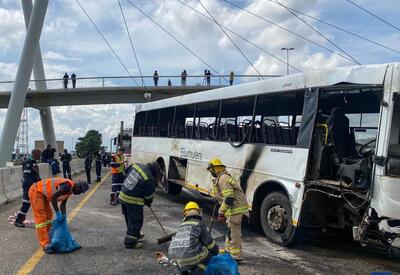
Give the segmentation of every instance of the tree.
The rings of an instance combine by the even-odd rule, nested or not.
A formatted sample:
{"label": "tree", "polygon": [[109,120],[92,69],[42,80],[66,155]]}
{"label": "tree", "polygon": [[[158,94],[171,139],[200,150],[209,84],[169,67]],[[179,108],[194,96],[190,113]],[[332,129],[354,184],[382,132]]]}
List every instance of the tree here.
{"label": "tree", "polygon": [[89,130],[84,137],[80,137],[78,138],[78,142],[76,143],[75,148],[79,157],[85,157],[88,153],[92,154],[96,154],[100,151],[102,142],[102,134],[101,134],[96,130]]}

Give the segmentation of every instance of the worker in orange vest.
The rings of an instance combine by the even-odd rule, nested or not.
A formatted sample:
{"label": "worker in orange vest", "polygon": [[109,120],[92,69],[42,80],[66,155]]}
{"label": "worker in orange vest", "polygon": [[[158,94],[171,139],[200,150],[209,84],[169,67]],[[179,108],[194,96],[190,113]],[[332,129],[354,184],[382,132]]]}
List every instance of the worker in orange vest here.
{"label": "worker in orange vest", "polygon": [[34,217],[36,231],[39,242],[41,246],[46,253],[54,253],[50,245],[49,234],[52,223],[53,212],[50,206],[50,202],[56,214],[56,219],[61,222],[66,218],[66,202],[71,194],[78,195],[85,192],[90,188],[86,182],[75,182],[69,179],[63,178],[47,178],[49,179],[44,179],[33,184],[29,190],[29,196]]}
{"label": "worker in orange vest", "polygon": [[124,184],[125,176],[125,166],[124,155],[123,155],[125,151],[123,147],[119,147],[117,153],[112,155],[112,160],[110,164],[111,167],[112,179],[111,193],[110,202],[111,205],[115,205],[118,203],[118,199],[121,189],[123,182]]}

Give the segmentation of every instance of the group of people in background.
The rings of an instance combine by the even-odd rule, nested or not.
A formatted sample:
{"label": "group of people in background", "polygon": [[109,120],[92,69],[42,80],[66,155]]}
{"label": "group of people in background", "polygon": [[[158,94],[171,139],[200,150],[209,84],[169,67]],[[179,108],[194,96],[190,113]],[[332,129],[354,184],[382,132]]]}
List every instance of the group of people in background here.
{"label": "group of people in background", "polygon": [[68,83],[70,78],[72,83],[73,88],[76,88],[76,74],[74,73],[71,74],[71,78],[66,71],[63,77],[63,81],[64,89],[67,89],[68,87]]}
{"label": "group of people in background", "polygon": [[[210,86],[211,84],[211,78],[212,74],[210,71],[210,70],[205,69],[204,72],[203,85]],[[183,70],[181,74],[181,86],[186,86],[187,84],[187,79],[188,75],[186,70]],[[154,86],[158,86],[159,80],[159,75],[157,70],[155,70],[153,76]],[[229,83],[232,87],[234,81],[235,75],[233,71],[231,71],[229,75]],[[169,86],[172,86],[172,83],[170,77],[167,82],[168,87]]]}

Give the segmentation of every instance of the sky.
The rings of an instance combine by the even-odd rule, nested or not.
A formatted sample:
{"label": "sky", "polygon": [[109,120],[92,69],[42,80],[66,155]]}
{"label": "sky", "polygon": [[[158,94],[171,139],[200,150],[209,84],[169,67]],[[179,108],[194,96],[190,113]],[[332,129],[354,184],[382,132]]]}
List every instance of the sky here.
{"label": "sky", "polygon": [[[400,54],[378,46],[302,16],[305,21],[316,30],[310,28],[284,8],[269,0],[231,0],[229,1],[334,51],[333,53],[247,13],[222,0],[201,0],[201,2],[219,23],[233,30],[272,54],[284,60],[286,56],[281,47],[295,47],[290,54],[290,64],[301,71],[342,66],[356,65],[336,53],[343,55],[328,39],[362,64],[399,62]],[[105,76],[127,76],[128,74],[101,38],[75,1],[54,1],[50,0],[40,41],[44,62],[46,78],[61,78],[64,72],[75,72],[78,77]],[[286,74],[286,65],[262,51],[233,35],[231,37],[251,62],[251,66],[214,22],[209,21],[176,0],[130,0],[220,73],[227,74],[232,70],[237,74],[255,74],[254,66],[261,74]],[[189,75],[201,75],[206,66],[148,19],[126,0],[120,0],[143,73],[151,76],[155,69],[162,75],[179,75],[185,68]],[[80,136],[93,128],[103,134],[103,144],[109,146],[110,138],[116,136],[122,119],[127,127],[132,127],[133,104],[101,105],[52,107],[53,117],[57,140],[64,140],[66,148],[70,149]],[[391,48],[400,51],[400,31],[371,16],[345,0],[278,0],[284,5],[319,18]],[[20,0],[0,0],[0,81],[14,80],[25,36],[25,28]],[[139,75],[117,0],[80,0],[82,4],[128,69],[131,75]],[[351,0],[400,28],[400,0]],[[37,109],[29,109],[29,141],[31,149],[35,140],[42,139],[40,121]],[[181,0],[201,13],[206,14],[198,0]],[[4,123],[6,110],[0,110],[0,126]],[[317,34],[315,30],[323,34],[327,39]]]}

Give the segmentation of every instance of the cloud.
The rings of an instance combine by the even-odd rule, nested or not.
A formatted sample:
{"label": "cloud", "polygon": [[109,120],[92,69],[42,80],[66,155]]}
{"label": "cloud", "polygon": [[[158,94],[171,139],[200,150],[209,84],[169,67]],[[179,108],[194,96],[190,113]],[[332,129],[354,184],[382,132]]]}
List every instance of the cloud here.
{"label": "cloud", "polygon": [[0,51],[5,51],[18,44],[22,41],[24,33],[25,33],[24,22],[22,11],[7,9],[0,7]]}
{"label": "cloud", "polygon": [[54,51],[49,51],[43,54],[43,58],[49,60],[66,61],[82,61],[82,59],[81,58],[67,57],[59,53],[53,52]]}

